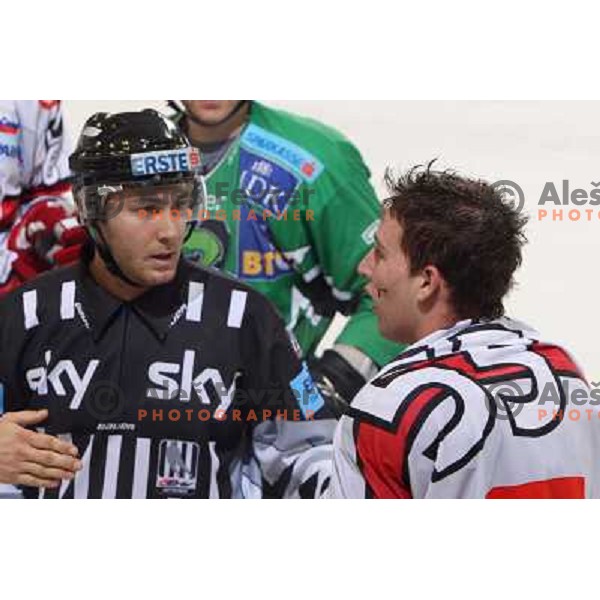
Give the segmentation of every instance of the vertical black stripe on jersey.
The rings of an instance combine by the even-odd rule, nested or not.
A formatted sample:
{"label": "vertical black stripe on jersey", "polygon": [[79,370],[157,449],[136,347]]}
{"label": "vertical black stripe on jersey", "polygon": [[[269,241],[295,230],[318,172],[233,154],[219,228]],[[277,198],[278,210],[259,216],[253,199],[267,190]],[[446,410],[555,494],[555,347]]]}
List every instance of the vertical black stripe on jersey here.
{"label": "vertical black stripe on jersey", "polygon": [[168,450],[168,443],[164,443],[161,439],[161,441],[157,442],[158,449],[158,453],[159,461],[156,476],[159,477],[171,477],[170,468],[170,464],[168,460],[167,454]]}
{"label": "vertical black stripe on jersey", "polygon": [[[24,498],[27,499],[36,499],[40,498],[40,492],[41,488],[28,486],[16,486],[21,491]],[[47,493],[52,490],[45,488],[43,498],[48,498]],[[54,498],[58,497],[56,494]]]}
{"label": "vertical black stripe on jersey", "polygon": [[178,467],[178,473],[180,477],[187,477],[188,475],[186,468],[187,462],[187,457],[189,450],[189,445],[187,442],[183,444],[182,443],[180,455],[181,459],[181,463]]}
{"label": "vertical black stripe on jersey", "polygon": [[[179,473],[179,463],[177,462],[177,458],[181,459],[181,454],[178,442],[170,440],[165,445],[165,450],[163,455],[165,463],[164,469],[161,474],[171,478],[176,477]],[[173,455],[176,460],[171,462]],[[169,451],[170,447],[174,449],[170,453]]]}
{"label": "vertical black stripe on jersey", "polygon": [[198,469],[196,495],[194,496],[201,498],[209,498],[210,490],[210,483],[212,471],[212,464],[209,447],[206,441],[199,442],[199,450]]}
{"label": "vertical black stripe on jersey", "polygon": [[178,463],[175,461],[171,462],[172,455],[175,454],[175,459],[181,456],[178,443],[172,439],[168,441],[163,441],[161,444],[163,448],[162,458],[160,466],[159,475],[163,477],[173,478],[177,476],[178,472]]}
{"label": "vertical black stripe on jersey", "polygon": [[186,476],[191,476],[195,478],[197,477],[198,465],[199,460],[198,453],[196,450],[197,446],[195,443],[189,442],[184,446],[185,455],[184,456],[184,464],[187,465],[188,457],[187,455],[191,453],[190,460],[190,473],[186,473]]}
{"label": "vertical black stripe on jersey", "polygon": [[181,457],[181,462],[183,466],[180,465],[179,471],[181,476],[185,477],[189,477],[190,473],[188,473],[187,468],[188,453],[193,452],[192,447],[190,442],[186,442],[182,444]]}
{"label": "vertical black stripe on jersey", "polygon": [[[158,474],[162,477],[167,477],[171,478],[175,476],[174,464],[170,460],[169,449],[172,443],[173,442],[165,442],[161,444],[163,449],[162,458],[160,465],[160,469]],[[159,446],[159,453],[160,451],[160,444]]]}
{"label": "vertical black stripe on jersey", "polygon": [[215,453],[219,462],[216,478],[219,498],[226,498],[228,499],[232,497],[232,486],[230,476],[230,467],[232,459],[236,452],[231,450],[225,451],[222,450],[218,442],[215,446]]}
{"label": "vertical black stripe on jersey", "polygon": [[199,461],[198,444],[194,443],[193,445],[190,445],[189,450],[192,454],[191,453],[190,467],[191,473],[193,477],[197,477],[197,474],[199,466]]}
{"label": "vertical black stripe on jersey", "polygon": [[[148,498],[158,498],[163,497],[158,492],[156,485],[158,473],[162,472],[161,465],[158,464],[159,455],[159,451],[161,440],[154,439],[151,441],[148,474],[147,495]],[[165,461],[166,452],[165,450],[161,463]]]}
{"label": "vertical black stripe on jersey", "polygon": [[131,499],[133,492],[133,483],[135,463],[136,440],[135,436],[123,435],[122,439],[117,482],[116,499]]}
{"label": "vertical black stripe on jersey", "polygon": [[96,434],[91,451],[90,464],[89,486],[87,498],[92,499],[98,499],[102,498],[107,449],[108,435]]}

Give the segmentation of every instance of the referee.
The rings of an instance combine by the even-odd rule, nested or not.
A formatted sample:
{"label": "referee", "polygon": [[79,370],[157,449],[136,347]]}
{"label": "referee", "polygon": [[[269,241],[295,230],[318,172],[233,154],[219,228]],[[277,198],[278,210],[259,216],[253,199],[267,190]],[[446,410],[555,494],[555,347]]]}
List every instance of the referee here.
{"label": "referee", "polygon": [[181,248],[200,203],[202,187],[193,174],[199,157],[176,126],[154,110],[132,113],[96,114],[87,121],[69,165],[75,175],[74,193],[90,239],[81,263],[45,274],[12,293],[0,303],[0,431],[0,483],[18,485],[26,498],[186,498],[317,497],[328,487],[332,442],[336,421],[316,389],[275,310],[258,292],[215,271],[193,266],[181,258]]}

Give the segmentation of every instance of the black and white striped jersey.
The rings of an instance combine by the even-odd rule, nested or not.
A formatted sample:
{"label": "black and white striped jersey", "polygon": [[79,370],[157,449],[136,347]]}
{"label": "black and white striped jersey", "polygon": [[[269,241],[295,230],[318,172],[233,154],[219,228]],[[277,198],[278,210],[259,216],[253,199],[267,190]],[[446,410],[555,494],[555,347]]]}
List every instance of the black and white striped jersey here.
{"label": "black and white striped jersey", "polygon": [[0,302],[0,412],[49,408],[49,417],[43,428],[48,433],[71,441],[78,447],[84,467],[71,482],[64,481],[59,490],[23,488],[25,497],[62,498],[229,498],[260,497],[266,493],[280,497],[319,497],[329,482],[333,434],[336,423],[295,350],[280,318],[265,298],[243,284],[214,271],[199,268],[181,260],[174,282],[151,290],[132,302],[121,302],[95,283],[85,263],[52,271],[18,289]]}

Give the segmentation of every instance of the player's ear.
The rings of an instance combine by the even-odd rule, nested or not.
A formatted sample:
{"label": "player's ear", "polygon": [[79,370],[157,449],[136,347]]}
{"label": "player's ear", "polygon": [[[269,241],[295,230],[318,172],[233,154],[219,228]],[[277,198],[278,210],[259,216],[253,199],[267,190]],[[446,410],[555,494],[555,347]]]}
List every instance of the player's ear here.
{"label": "player's ear", "polygon": [[437,267],[433,265],[427,265],[421,270],[419,285],[417,292],[417,301],[425,303],[429,303],[436,298],[447,288],[447,284],[441,273]]}

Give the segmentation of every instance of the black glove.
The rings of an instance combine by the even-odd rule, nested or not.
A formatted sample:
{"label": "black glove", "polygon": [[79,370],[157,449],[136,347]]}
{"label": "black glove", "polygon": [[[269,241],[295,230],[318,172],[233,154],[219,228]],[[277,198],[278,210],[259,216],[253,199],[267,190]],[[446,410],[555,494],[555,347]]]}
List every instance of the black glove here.
{"label": "black glove", "polygon": [[347,412],[348,406],[358,392],[366,383],[366,378],[362,375],[344,358],[334,350],[326,350],[320,358],[309,358],[308,363],[311,374],[325,402],[338,419]]}

